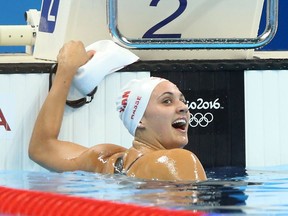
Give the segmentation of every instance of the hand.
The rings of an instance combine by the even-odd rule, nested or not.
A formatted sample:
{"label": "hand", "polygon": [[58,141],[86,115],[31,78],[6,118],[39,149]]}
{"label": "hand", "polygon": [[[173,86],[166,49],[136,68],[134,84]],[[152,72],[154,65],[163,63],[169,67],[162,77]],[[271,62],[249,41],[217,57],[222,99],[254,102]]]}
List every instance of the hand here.
{"label": "hand", "polygon": [[57,57],[58,65],[58,69],[63,67],[64,71],[69,71],[74,74],[73,75],[76,73],[77,69],[83,65],[92,58],[95,53],[93,50],[86,52],[84,45],[81,41],[70,41],[70,42],[63,44],[65,45],[61,48]]}

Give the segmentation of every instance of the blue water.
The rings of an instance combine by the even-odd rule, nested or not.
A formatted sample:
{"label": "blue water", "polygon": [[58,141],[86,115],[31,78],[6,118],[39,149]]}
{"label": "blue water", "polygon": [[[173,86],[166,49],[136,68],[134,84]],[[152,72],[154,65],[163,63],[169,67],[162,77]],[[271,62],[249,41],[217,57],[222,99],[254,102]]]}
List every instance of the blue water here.
{"label": "blue water", "polygon": [[64,194],[68,195],[115,201],[123,203],[130,203],[147,206],[155,206],[172,209],[192,210],[195,209],[210,213],[232,214],[265,215],[288,215],[288,166],[277,167],[249,169],[230,167],[220,168],[207,170],[208,180],[203,182],[175,182],[142,180],[118,175],[107,175],[82,172],[70,172],[62,173],[40,172],[10,171],[0,171],[0,185],[15,188],[43,191]]}

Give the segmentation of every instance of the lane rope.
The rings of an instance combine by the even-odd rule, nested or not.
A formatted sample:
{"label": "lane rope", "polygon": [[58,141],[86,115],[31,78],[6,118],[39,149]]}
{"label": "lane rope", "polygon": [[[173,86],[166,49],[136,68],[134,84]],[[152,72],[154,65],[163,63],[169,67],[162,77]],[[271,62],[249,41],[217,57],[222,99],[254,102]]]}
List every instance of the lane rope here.
{"label": "lane rope", "polygon": [[160,216],[203,216],[208,214],[195,210],[172,210],[153,207],[140,206],[131,204],[126,204],[109,201],[99,200],[89,198],[77,197],[53,193],[9,188],[0,186],[0,214],[16,215],[37,216],[43,215],[47,216],[51,215],[55,216],[59,215],[63,216],[67,215],[72,216],[85,216],[96,215],[107,216],[116,215],[127,216],[125,215],[134,216],[151,216],[155,215]]}

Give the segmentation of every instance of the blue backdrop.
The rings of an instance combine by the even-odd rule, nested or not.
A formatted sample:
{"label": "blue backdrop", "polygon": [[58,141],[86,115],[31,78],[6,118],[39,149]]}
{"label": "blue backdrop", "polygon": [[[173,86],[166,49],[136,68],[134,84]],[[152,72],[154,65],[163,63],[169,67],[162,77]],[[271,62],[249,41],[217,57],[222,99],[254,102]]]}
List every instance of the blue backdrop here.
{"label": "blue backdrop", "polygon": [[[42,0],[0,0],[0,6],[1,4],[0,11],[0,25],[22,25],[26,24],[26,22],[24,16],[25,12],[30,9],[35,9],[40,10],[41,6]],[[2,53],[6,52],[10,53],[19,52],[24,52],[26,48],[22,47],[16,47],[0,46],[0,52]]]}
{"label": "blue backdrop", "polygon": [[[27,10],[31,9],[35,9],[40,10],[42,0],[0,0],[1,7],[0,8],[0,25],[14,25],[14,24],[18,25],[25,24],[24,14]],[[271,42],[260,50],[267,50],[271,51],[278,50],[288,50],[288,0],[279,0],[279,24],[277,34],[272,42]],[[14,47],[0,46],[0,53],[13,52],[11,53],[18,52],[24,52],[24,47]],[[267,14],[263,13],[259,32],[262,33],[264,28],[266,24],[266,15]]]}
{"label": "blue backdrop", "polygon": [[[267,45],[260,50],[263,50],[288,50],[288,5],[288,1],[286,0],[279,0],[279,23],[277,33],[273,40]],[[266,16],[265,12],[264,12],[262,17],[260,26],[259,33],[262,33],[265,27],[266,23]],[[264,10],[266,11],[266,7]]]}

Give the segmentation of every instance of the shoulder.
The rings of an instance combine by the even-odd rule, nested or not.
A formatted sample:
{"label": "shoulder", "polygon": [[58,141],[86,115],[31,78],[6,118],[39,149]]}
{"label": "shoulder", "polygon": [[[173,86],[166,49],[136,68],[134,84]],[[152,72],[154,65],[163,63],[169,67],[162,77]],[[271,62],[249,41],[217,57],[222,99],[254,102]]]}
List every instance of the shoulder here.
{"label": "shoulder", "polygon": [[81,170],[104,173],[113,173],[114,167],[114,163],[119,156],[124,154],[124,153],[127,149],[121,146],[113,144],[105,143],[107,144],[99,144],[88,149],[82,154],[80,155],[78,159],[82,159],[82,163],[84,167],[81,168]]}
{"label": "shoulder", "polygon": [[161,150],[151,153],[151,160],[152,158],[158,162],[156,163],[165,164],[165,161],[174,162],[172,163],[176,164],[184,162],[185,164],[188,163],[194,162],[196,161],[194,160],[199,161],[195,154],[193,152],[183,149],[173,149],[169,150]]}
{"label": "shoulder", "polygon": [[206,180],[206,175],[201,163],[194,153],[190,151],[182,149],[172,149],[170,150],[161,150],[149,153],[141,158],[142,163],[139,160],[139,165],[142,164],[138,172],[139,176],[143,177],[147,176],[147,178],[162,180]]}
{"label": "shoulder", "polygon": [[157,151],[154,153],[165,155],[172,157],[184,156],[185,157],[195,156],[196,155],[192,152],[184,149],[179,148],[175,148],[175,149],[166,150],[162,150],[158,152]]}

